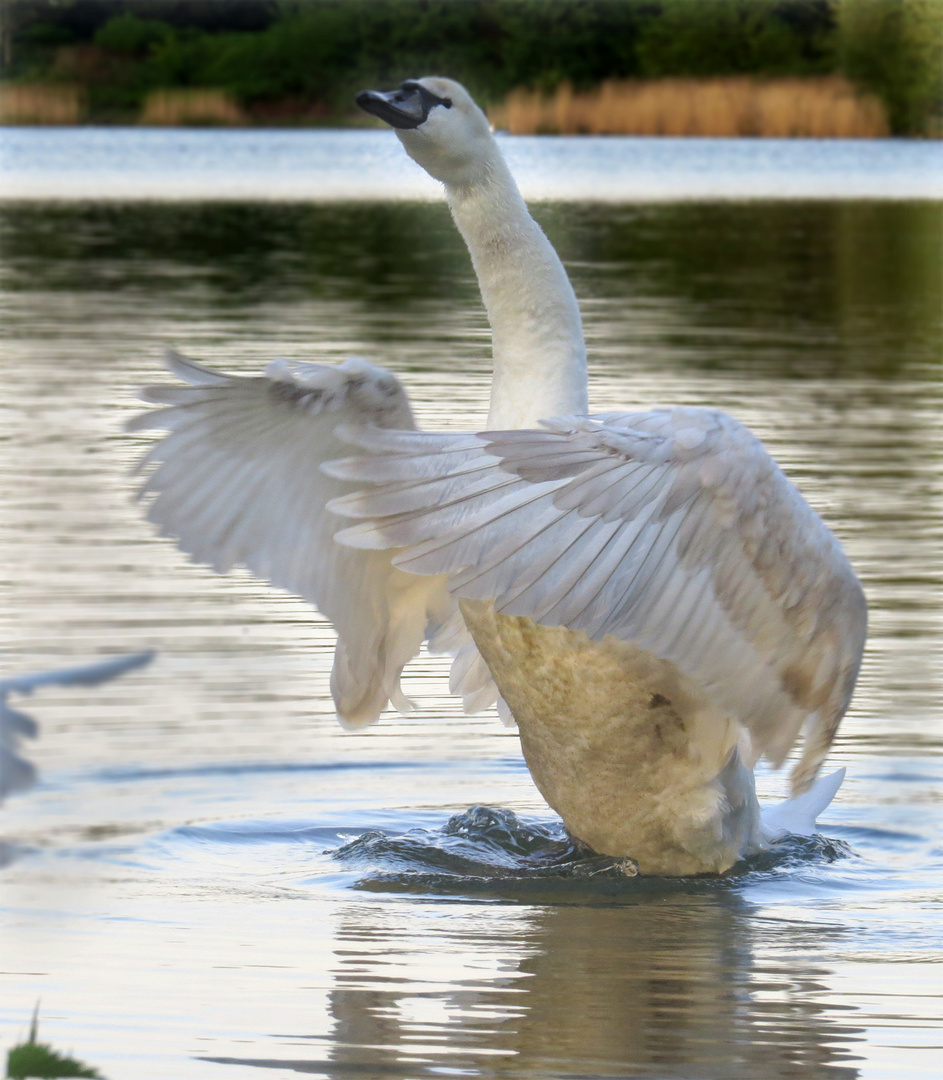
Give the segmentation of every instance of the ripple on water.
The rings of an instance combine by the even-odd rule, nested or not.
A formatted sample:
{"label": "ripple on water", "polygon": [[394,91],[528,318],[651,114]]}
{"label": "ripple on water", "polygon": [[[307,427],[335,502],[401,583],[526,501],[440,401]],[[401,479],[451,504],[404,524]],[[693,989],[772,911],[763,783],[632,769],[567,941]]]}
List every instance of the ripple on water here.
{"label": "ripple on water", "polygon": [[855,855],[846,842],[817,835],[811,837],[785,836],[764,852],[740,862],[725,874],[673,879],[640,876],[634,859],[600,856],[571,836],[561,822],[528,823],[509,810],[477,806],[452,817],[439,829],[415,828],[400,836],[374,829],[326,853],[348,868],[367,872],[355,882],[356,889],[380,892],[410,892],[458,897],[485,896],[497,899],[568,899],[584,901],[597,897],[632,896],[644,892],[737,887],[818,864],[829,863]]}

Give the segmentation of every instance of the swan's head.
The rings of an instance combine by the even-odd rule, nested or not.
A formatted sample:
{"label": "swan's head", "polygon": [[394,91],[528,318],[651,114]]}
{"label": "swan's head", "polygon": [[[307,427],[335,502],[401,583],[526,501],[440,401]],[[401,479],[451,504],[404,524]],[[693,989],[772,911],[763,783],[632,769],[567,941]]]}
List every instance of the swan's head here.
{"label": "swan's head", "polygon": [[396,131],[408,154],[432,176],[448,185],[473,183],[482,178],[496,149],[487,118],[462,85],[452,80],[438,77],[426,77],[418,80],[405,80],[397,90],[386,92],[367,90],[358,94],[356,101],[361,108],[390,124]]}

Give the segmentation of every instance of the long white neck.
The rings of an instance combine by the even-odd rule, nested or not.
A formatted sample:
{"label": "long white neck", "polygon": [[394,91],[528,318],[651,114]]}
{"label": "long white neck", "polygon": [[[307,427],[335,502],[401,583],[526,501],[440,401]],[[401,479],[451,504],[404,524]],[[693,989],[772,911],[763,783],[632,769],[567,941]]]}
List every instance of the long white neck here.
{"label": "long white neck", "polygon": [[579,306],[563,265],[546,236],[529,213],[516,184],[496,145],[494,152],[473,183],[445,185],[453,218],[469,249],[491,327],[494,369],[488,423],[490,429],[530,427],[545,418],[588,411],[586,357]]}

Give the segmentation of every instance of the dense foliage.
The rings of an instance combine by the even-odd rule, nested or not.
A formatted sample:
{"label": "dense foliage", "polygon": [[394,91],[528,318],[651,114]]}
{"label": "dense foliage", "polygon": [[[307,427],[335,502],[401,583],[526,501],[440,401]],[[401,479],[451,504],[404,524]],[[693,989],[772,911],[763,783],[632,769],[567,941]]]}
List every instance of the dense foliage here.
{"label": "dense foliage", "polygon": [[608,78],[738,74],[809,75],[843,71],[885,99],[897,132],[918,132],[940,108],[942,0],[241,0],[236,4],[205,0],[3,0],[3,46],[8,78],[75,80],[88,88],[93,116],[117,119],[134,113],[151,90],[172,87],[210,87],[223,90],[255,116],[343,118],[356,88],[394,83],[409,75],[437,72],[460,78],[485,102],[498,100],[519,85],[551,90],[565,80],[582,89]]}

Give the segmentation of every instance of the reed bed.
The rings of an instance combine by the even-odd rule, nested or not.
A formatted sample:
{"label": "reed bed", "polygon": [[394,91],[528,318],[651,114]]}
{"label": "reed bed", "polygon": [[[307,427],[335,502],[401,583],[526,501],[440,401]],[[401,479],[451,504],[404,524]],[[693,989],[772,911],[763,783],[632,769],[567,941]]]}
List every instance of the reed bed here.
{"label": "reed bed", "polygon": [[521,88],[512,92],[503,104],[489,111],[494,126],[514,134],[545,133],[724,137],[747,136],[788,137],[884,137],[890,133],[885,107],[876,97],[858,92],[844,77],[758,79],[738,76],[703,79],[682,78],[647,81],[607,81],[591,91],[577,92],[564,82],[552,96]]}
{"label": "reed bed", "polygon": [[246,122],[246,116],[232,98],[225,91],[210,89],[165,89],[150,93],[144,103],[139,122],[144,125],[159,126],[171,126],[204,125],[209,126],[242,124]]}
{"label": "reed bed", "polygon": [[33,84],[9,85],[0,86],[0,124],[70,125],[81,122],[86,112],[86,97],[81,87],[63,84]]}

